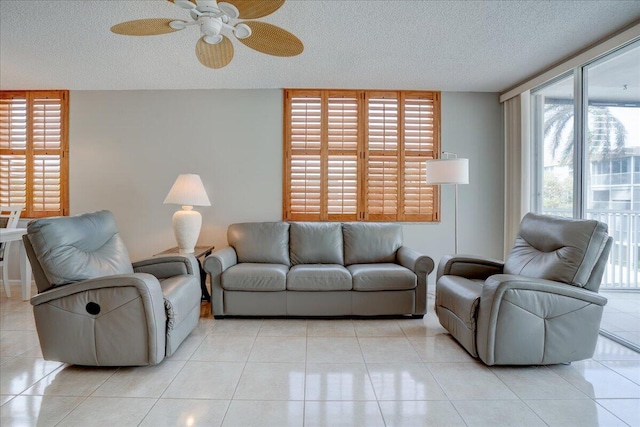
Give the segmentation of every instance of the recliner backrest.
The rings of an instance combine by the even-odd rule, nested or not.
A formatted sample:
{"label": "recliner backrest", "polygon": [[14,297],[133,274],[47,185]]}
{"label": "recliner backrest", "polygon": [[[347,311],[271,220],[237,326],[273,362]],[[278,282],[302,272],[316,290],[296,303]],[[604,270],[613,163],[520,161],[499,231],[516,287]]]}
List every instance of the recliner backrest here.
{"label": "recliner backrest", "polygon": [[[119,274],[132,274],[133,270],[128,252],[119,234],[113,213],[107,211],[96,212],[69,217],[56,217],[40,219],[32,221],[28,224],[27,231],[28,238],[34,253],[50,286],[58,286],[95,278]],[[39,292],[46,291],[38,284]]]}
{"label": "recliner backrest", "polygon": [[504,268],[504,273],[557,281],[580,287],[587,287],[593,290],[593,282],[589,280],[594,272],[598,273],[596,267],[603,256],[608,256],[607,243],[609,238],[606,224],[595,220],[579,220],[527,213],[523,219],[514,245],[507,258]]}

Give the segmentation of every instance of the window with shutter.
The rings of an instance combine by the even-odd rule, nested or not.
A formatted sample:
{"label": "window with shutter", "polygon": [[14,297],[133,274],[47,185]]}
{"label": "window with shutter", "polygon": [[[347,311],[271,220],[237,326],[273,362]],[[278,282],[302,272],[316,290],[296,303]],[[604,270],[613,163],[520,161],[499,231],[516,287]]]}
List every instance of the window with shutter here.
{"label": "window with shutter", "polygon": [[34,218],[68,214],[68,91],[0,91],[0,205],[25,205],[23,217]]}
{"label": "window with shutter", "polygon": [[439,188],[424,184],[424,161],[438,157],[440,141],[439,92],[409,91],[305,90],[285,90],[284,186],[284,219],[298,221],[439,221]]}

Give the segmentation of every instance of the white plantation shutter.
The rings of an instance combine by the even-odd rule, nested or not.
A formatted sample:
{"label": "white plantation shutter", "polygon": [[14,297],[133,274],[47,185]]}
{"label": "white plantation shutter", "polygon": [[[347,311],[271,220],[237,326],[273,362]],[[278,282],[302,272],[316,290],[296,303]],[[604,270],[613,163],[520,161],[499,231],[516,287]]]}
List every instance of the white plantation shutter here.
{"label": "white plantation shutter", "polygon": [[285,90],[284,220],[345,221],[438,221],[439,202],[437,187],[424,185],[424,161],[435,157],[439,150],[439,92],[429,92],[328,90]]}
{"label": "white plantation shutter", "polygon": [[68,110],[68,91],[2,91],[0,95],[0,204],[5,205],[21,204],[26,207],[23,216],[33,218],[66,214],[68,209],[68,181],[67,136]]}

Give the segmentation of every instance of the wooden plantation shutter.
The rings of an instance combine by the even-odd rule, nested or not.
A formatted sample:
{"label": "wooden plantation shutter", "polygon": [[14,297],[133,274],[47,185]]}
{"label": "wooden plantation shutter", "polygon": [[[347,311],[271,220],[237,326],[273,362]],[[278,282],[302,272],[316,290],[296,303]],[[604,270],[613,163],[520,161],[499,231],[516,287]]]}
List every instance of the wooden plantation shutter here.
{"label": "wooden plantation shutter", "polygon": [[68,91],[1,91],[0,96],[0,204],[5,205],[21,204],[25,206],[24,217],[34,218],[68,214]]}
{"label": "wooden plantation shutter", "polygon": [[439,221],[439,195],[436,187],[424,185],[424,162],[435,157],[439,150],[439,92],[367,91],[341,90],[285,90],[284,198],[284,220],[339,221]]}
{"label": "wooden plantation shutter", "polygon": [[404,221],[439,221],[439,186],[433,186],[425,185],[425,161],[438,157],[440,142],[440,111],[438,94],[419,92],[403,92],[401,101],[404,106],[403,125],[402,129],[404,142],[403,147],[403,195],[402,216]]}
{"label": "wooden plantation shutter", "polygon": [[327,188],[326,192],[327,204],[327,216],[320,219],[327,219],[331,221],[356,221],[358,212],[358,196],[357,192],[358,184],[358,94],[354,91],[329,91],[326,95],[327,134],[326,138],[327,154]]}
{"label": "wooden plantation shutter", "polygon": [[375,221],[398,221],[400,187],[399,172],[400,137],[399,132],[399,100],[396,92],[367,92],[365,96],[366,108],[365,117],[367,117],[366,125],[367,129],[365,167],[365,219]]}
{"label": "wooden plantation shutter", "polygon": [[285,116],[290,118],[284,127],[288,128],[289,140],[289,146],[285,153],[285,174],[290,178],[286,180],[285,193],[289,197],[285,199],[288,204],[284,209],[292,215],[287,219],[304,220],[319,220],[321,212],[321,138],[322,128],[321,117],[322,103],[320,91],[302,91],[285,104],[288,110]]}

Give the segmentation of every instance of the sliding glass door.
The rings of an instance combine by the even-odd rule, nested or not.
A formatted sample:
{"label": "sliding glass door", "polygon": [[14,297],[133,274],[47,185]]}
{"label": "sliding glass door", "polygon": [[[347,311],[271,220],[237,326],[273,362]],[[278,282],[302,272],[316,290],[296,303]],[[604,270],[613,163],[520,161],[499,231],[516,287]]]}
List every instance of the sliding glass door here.
{"label": "sliding glass door", "polygon": [[568,217],[572,217],[574,213],[574,149],[575,143],[574,120],[574,77],[573,72],[567,75],[562,76],[532,93],[532,120],[533,140],[541,143],[534,145],[534,150],[536,162],[534,169],[537,173],[533,204],[534,210],[541,213]]}
{"label": "sliding glass door", "polygon": [[607,223],[614,242],[602,283],[601,293],[610,299],[601,322],[604,335],[613,336],[640,350],[640,42],[636,42],[588,64],[583,65],[531,92],[531,134],[534,154],[533,205],[535,212],[580,218],[593,218]]}

